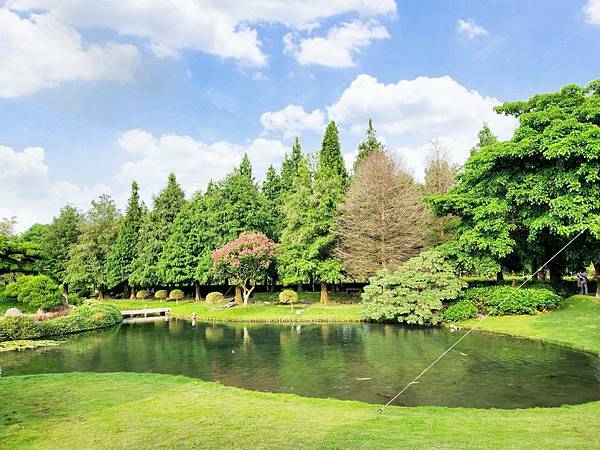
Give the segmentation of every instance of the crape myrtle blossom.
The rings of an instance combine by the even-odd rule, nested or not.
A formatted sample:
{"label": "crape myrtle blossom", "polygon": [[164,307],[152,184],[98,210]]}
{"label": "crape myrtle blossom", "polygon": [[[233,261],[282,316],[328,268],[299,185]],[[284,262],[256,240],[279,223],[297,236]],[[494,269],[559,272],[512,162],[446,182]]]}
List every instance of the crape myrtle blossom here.
{"label": "crape myrtle blossom", "polygon": [[213,264],[212,269],[217,275],[241,288],[243,292],[243,304],[247,305],[248,300],[258,281],[262,280],[275,257],[275,250],[277,245],[262,233],[242,232],[237,239],[216,250],[212,254]]}

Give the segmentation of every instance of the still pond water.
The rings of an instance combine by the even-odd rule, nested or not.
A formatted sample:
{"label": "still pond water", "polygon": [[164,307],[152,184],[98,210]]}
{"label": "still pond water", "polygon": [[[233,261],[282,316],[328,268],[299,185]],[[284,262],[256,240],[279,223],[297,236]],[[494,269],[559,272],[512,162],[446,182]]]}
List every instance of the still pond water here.
{"label": "still pond water", "polygon": [[[458,338],[462,334],[444,329],[413,329],[394,325],[354,324],[269,325],[261,324],[211,324],[175,320],[138,324],[125,324],[105,330],[71,336],[61,346],[14,352],[0,353],[2,376],[40,373],[81,371],[110,372],[123,371],[180,374],[253,390],[292,393],[305,396],[358,400],[373,403],[384,403]],[[395,404],[516,408],[580,403],[600,399],[600,357],[557,346],[485,333],[471,333],[461,344],[398,399]]]}

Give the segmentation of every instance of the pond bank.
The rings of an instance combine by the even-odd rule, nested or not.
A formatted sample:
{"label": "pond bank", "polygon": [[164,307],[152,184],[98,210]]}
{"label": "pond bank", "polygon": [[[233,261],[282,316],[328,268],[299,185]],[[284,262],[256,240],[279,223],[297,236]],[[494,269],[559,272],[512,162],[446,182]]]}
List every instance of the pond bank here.
{"label": "pond bank", "polygon": [[178,376],[126,373],[106,374],[73,373],[0,378],[0,395],[6,401],[0,402],[0,448],[116,448],[126,443],[132,447],[271,448],[275,447],[330,448],[348,447],[357,448],[432,448],[592,448],[600,446],[600,402],[565,407],[509,410],[426,407],[389,407],[381,417],[376,414],[376,406],[352,401],[304,398],[289,394],[258,393]]}

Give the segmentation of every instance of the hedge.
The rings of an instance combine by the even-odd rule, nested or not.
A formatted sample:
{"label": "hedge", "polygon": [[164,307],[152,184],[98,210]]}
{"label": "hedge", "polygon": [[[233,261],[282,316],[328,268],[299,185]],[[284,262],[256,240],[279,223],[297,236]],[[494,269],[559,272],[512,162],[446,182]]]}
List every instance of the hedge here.
{"label": "hedge", "polygon": [[224,295],[220,292],[210,292],[206,297],[207,304],[208,303],[217,303],[223,301],[224,297]]}
{"label": "hedge", "polygon": [[470,301],[482,312],[494,315],[505,315],[534,314],[539,311],[543,311],[556,308],[560,303],[561,297],[549,289],[540,287],[522,288],[517,290],[513,287],[509,286],[497,286],[495,287],[481,287],[467,290],[464,296],[464,300]]}

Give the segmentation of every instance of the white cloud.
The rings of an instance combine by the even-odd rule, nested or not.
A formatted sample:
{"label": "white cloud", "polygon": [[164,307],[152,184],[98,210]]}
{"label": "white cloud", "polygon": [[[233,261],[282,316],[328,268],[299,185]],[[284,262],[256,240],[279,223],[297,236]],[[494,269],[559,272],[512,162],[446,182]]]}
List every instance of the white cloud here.
{"label": "white cloud", "polygon": [[587,4],[584,7],[584,12],[586,17],[586,21],[591,24],[596,25],[600,25],[600,0],[588,0]]}
{"label": "white cloud", "polygon": [[44,161],[45,152],[43,148],[37,147],[29,147],[20,152],[5,146],[0,146],[0,197],[2,201],[0,205],[0,217],[7,217],[16,216],[18,221],[17,231],[23,231],[35,222],[49,222],[67,202],[84,209],[88,208],[90,201],[101,193],[110,193],[110,189],[106,185],[98,184],[89,188],[81,188],[67,181],[53,181],[50,176],[48,168]]}
{"label": "white cloud", "polygon": [[94,45],[84,48],[79,34],[76,30],[57,21],[50,16],[34,14],[29,18],[22,18],[7,9],[0,8],[0,97],[15,97],[32,93],[40,89],[54,86],[61,82],[79,80],[103,80],[126,81],[131,80],[139,62],[138,50],[133,46],[110,43],[102,46]]}
{"label": "white cloud", "polygon": [[488,34],[488,31],[483,27],[479,25],[474,21],[459,19],[457,23],[457,29],[460,33],[464,35],[470,39],[472,39],[478,36],[483,36]]}
{"label": "white cloud", "polygon": [[134,179],[139,182],[145,197],[149,199],[149,193],[154,192],[166,180],[169,173],[173,171],[188,194],[205,187],[209,180],[219,180],[240,164],[243,154],[247,153],[253,165],[255,175],[258,179],[263,176],[269,164],[281,161],[286,150],[285,146],[279,141],[259,137],[242,145],[224,141],[208,144],[185,135],[167,134],[156,137],[144,130],[134,129],[123,134],[117,142],[123,151],[136,158],[124,163],[115,177],[116,181],[125,183]]}
{"label": "white cloud", "polygon": [[22,11],[47,10],[52,16],[65,23],[78,28],[101,27],[112,29],[123,35],[132,36],[149,41],[149,48],[159,57],[176,56],[180,50],[188,49],[197,50],[226,58],[231,58],[245,65],[264,66],[268,60],[262,50],[257,31],[249,24],[279,23],[297,29],[306,29],[323,19],[342,14],[355,13],[365,16],[372,16],[396,13],[395,0],[372,2],[365,0],[332,0],[325,2],[307,2],[300,0],[246,0],[239,2],[216,0],[181,0],[175,1],[153,0],[109,0],[86,2],[78,0],[9,0],[5,6]]}
{"label": "white cloud", "polygon": [[493,132],[502,139],[510,138],[516,125],[514,118],[497,115],[492,108],[500,104],[498,99],[483,96],[476,91],[468,89],[448,76],[437,78],[421,77],[411,80],[401,80],[396,83],[385,84],[370,75],[360,74],[342,94],[339,100],[327,108],[330,119],[335,120],[342,128],[357,136],[362,136],[369,118],[373,119],[375,127],[380,134],[386,137],[388,149],[401,149],[401,154],[414,169],[417,176],[422,172],[424,165],[425,150],[430,139],[437,138],[444,144],[453,160],[458,163],[464,162],[468,155],[470,148],[477,142],[477,134],[484,122],[488,123]]}
{"label": "white cloud", "polygon": [[287,138],[299,135],[303,131],[313,131],[322,132],[325,127],[325,116],[321,110],[316,109],[309,113],[304,110],[301,106],[290,104],[281,110],[273,112],[266,112],[261,115],[260,120],[265,130],[269,132],[281,132],[285,138]]}
{"label": "white cloud", "polygon": [[288,33],[283,38],[285,53],[292,54],[301,65],[319,65],[336,68],[347,67],[352,67],[356,65],[353,59],[354,55],[370,44],[372,40],[387,39],[391,38],[385,27],[375,20],[366,21],[356,20],[350,22],[346,22],[329,30],[326,36],[320,37],[300,38],[298,33]]}

